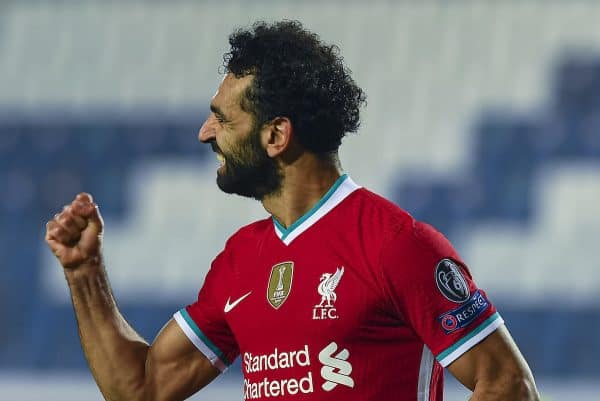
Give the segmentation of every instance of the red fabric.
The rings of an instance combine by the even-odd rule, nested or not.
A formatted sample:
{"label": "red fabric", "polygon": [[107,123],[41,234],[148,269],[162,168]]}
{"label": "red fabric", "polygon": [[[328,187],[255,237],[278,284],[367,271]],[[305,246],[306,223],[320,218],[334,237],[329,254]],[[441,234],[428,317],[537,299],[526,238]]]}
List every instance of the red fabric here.
{"label": "red fabric", "polygon": [[[463,337],[496,310],[491,304],[471,325],[446,335],[437,317],[461,305],[445,298],[436,285],[434,272],[440,260],[449,258],[459,263],[472,294],[477,289],[467,269],[448,241],[431,227],[418,222],[394,204],[365,189],[358,189],[287,246],[277,236],[271,219],[262,220],[240,229],[227,243],[225,249],[215,260],[195,303],[187,307],[187,311],[203,333],[231,360],[241,353],[245,382],[245,396],[249,399],[376,401],[416,401],[422,355],[425,344],[436,355]],[[286,261],[293,261],[293,280],[288,298],[276,309],[267,300],[267,289],[273,266]],[[333,274],[343,266],[344,271],[335,290],[330,308],[316,307],[324,300],[317,290],[325,273]],[[429,401],[442,401],[443,376],[440,364],[433,361],[430,376]],[[226,314],[223,307],[252,291]],[[350,364],[351,372],[344,370]]]}

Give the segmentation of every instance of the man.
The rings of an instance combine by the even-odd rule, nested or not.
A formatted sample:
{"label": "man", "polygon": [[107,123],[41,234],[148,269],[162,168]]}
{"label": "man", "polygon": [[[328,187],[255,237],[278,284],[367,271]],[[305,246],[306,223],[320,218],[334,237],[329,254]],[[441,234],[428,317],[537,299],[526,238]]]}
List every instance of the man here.
{"label": "man", "polygon": [[77,318],[82,345],[93,374],[105,398],[111,400],[182,400],[201,389],[240,356],[244,375],[244,398],[250,399],[442,401],[443,366],[473,392],[472,401],[512,401],[539,400],[531,372],[486,294],[476,287],[465,265],[444,236],[384,199],[359,186],[340,170],[337,151],[344,134],[357,130],[364,95],[351,78],[335,46],[326,45],[295,21],[271,24],[259,23],[230,35],[231,51],[225,56],[226,75],[210,104],[211,114],[200,129],[199,140],[211,145],[222,165],[217,170],[217,185],[224,191],[258,199],[272,217],[243,227],[228,240],[224,250],[215,258],[196,302],[177,312],[149,346],[122,317],[113,298],[102,257],[103,221],[90,195],[81,194],[47,225],[46,241],[63,266]]}

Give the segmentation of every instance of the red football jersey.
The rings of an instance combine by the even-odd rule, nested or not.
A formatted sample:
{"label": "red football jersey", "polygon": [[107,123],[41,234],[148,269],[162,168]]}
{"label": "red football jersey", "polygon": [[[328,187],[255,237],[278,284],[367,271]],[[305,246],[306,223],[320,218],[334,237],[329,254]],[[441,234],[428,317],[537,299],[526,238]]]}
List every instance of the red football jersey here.
{"label": "red football jersey", "polygon": [[195,302],[173,315],[191,341],[222,371],[240,355],[244,377],[244,398],[254,400],[283,399],[287,400],[402,401],[440,401],[443,395],[443,368],[494,331],[503,321],[482,290],[477,288],[463,262],[445,237],[430,226],[414,220],[410,215],[389,201],[355,184],[345,174],[308,213],[287,229],[273,218],[256,222],[241,229],[228,240],[224,250],[216,257]]}

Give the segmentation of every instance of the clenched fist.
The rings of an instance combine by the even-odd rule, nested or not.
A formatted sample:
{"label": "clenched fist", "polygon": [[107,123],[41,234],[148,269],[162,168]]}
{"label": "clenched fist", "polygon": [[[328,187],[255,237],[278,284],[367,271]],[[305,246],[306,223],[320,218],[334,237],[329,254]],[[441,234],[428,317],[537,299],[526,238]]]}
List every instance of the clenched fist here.
{"label": "clenched fist", "polygon": [[54,216],[53,220],[49,221],[46,226],[46,234],[45,239],[51,250],[65,269],[74,269],[82,265],[101,263],[101,248],[103,228],[103,221],[98,209],[91,195],[84,193],[79,193],[70,205],[65,206],[62,212]]}

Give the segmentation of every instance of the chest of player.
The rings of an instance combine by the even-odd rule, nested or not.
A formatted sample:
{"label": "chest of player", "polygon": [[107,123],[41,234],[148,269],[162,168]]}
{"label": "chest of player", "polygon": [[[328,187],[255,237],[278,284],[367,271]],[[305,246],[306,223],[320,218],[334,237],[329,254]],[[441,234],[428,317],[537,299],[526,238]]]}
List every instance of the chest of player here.
{"label": "chest of player", "polygon": [[272,349],[274,345],[283,346],[287,344],[297,346],[311,342],[321,345],[333,340],[353,343],[378,317],[382,308],[382,296],[374,279],[372,269],[364,260],[355,260],[350,253],[345,255],[323,246],[310,249],[283,249],[278,252],[256,254],[254,258],[248,258],[248,268],[241,269],[233,284],[231,293],[225,302],[226,318],[241,350],[250,349],[256,351]]}

